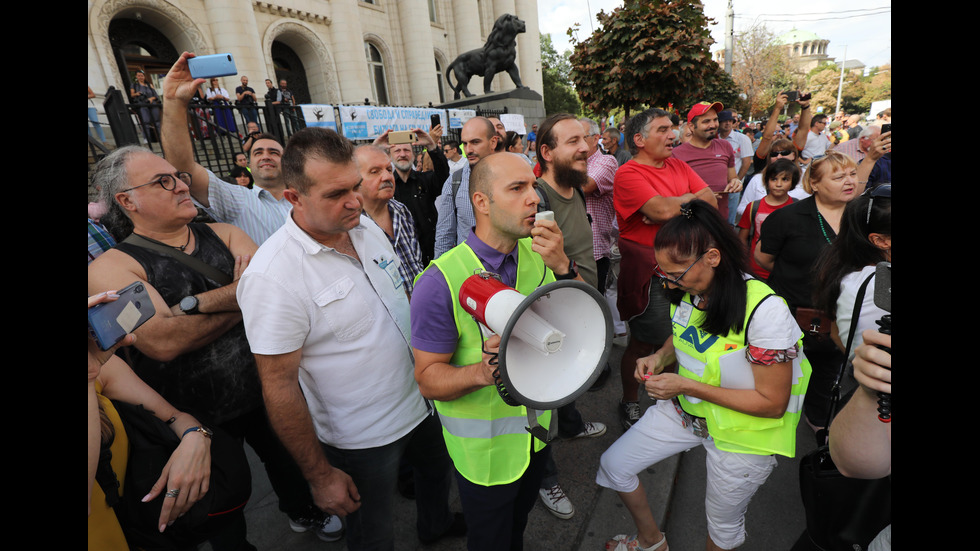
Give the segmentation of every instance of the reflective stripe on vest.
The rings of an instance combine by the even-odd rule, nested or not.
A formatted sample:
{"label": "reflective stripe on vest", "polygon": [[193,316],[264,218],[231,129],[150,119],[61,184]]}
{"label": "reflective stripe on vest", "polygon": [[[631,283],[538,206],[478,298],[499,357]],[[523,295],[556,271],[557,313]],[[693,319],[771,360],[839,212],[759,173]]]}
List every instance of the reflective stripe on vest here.
{"label": "reflective stripe on vest", "polygon": [[[520,478],[530,464],[530,450],[539,451],[546,445],[531,436],[527,429],[527,409],[522,406],[508,406],[500,397],[495,386],[489,385],[451,401],[433,401],[439,414],[448,452],[460,474],[473,483],[486,486],[510,483]],[[450,360],[453,365],[464,366],[482,361],[483,339],[479,326],[472,316],[463,309],[458,300],[459,290],[466,278],[484,269],[483,264],[469,246],[464,242],[431,262],[430,266],[436,265],[445,278],[452,298],[454,319],[458,334],[457,348]],[[553,272],[545,267],[539,254],[531,252],[531,238],[518,240],[518,262],[516,290],[525,295],[530,294],[538,285],[554,281]],[[538,412],[537,418],[540,425],[547,429],[551,420],[551,411]]]}
{"label": "reflective stripe on vest", "polygon": [[[745,389],[754,388],[752,365],[745,357],[746,337],[751,314],[762,301],[773,295],[773,300],[780,300],[765,283],[751,278],[747,283],[746,317],[742,332],[721,336],[703,332],[700,327],[706,313],[694,308],[689,295],[685,295],[680,305],[671,305],[670,312],[672,322],[673,340],[680,375],[711,386]],[[792,361],[793,372],[791,394],[784,415],[775,419],[752,416],[705,401],[683,395],[678,395],[678,401],[686,412],[706,419],[709,433],[714,440],[717,448],[727,451],[765,455],[776,453],[790,457],[795,457],[795,436],[811,371],[810,364],[803,352],[801,331],[797,341],[798,357]]]}

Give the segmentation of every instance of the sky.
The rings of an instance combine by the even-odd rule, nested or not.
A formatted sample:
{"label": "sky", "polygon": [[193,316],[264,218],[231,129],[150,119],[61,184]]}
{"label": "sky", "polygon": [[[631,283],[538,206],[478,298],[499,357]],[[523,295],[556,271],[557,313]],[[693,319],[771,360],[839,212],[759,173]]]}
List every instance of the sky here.
{"label": "sky", "polygon": [[[732,0],[734,15],[734,34],[745,31],[760,23],[777,36],[794,28],[815,33],[820,38],[828,40],[827,55],[839,62],[843,58],[860,61],[867,68],[890,63],[891,47],[891,0],[872,0],[864,2],[849,0],[824,0],[820,2],[774,2],[770,0]],[[580,23],[578,36],[581,41],[587,39],[598,24],[594,16],[599,10],[608,13],[623,5],[623,0],[538,0],[538,23],[541,34],[550,34],[556,50],[560,53],[571,48],[566,31],[576,22]],[[724,47],[728,0],[702,0],[706,17],[714,19],[710,32],[715,42],[710,48],[712,53]]]}

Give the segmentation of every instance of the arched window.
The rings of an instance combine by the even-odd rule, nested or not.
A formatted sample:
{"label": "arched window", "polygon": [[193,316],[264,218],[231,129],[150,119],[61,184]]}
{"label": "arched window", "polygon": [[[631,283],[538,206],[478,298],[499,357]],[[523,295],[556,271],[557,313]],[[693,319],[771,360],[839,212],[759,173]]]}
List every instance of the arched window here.
{"label": "arched window", "polygon": [[441,67],[438,57],[436,57],[435,60],[437,86],[439,97],[440,104],[446,101],[445,97],[444,82],[444,78]]}
{"label": "arched window", "polygon": [[388,105],[389,103],[384,65],[382,57],[378,49],[369,42],[365,42],[365,52],[367,60],[369,73],[369,79],[371,83],[372,93],[377,103],[383,105]]}

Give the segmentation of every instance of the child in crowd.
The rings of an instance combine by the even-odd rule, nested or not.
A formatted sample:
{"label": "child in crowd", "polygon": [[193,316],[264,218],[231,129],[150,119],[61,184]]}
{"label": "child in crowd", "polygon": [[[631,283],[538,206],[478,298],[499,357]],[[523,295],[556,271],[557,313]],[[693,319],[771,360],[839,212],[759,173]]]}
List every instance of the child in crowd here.
{"label": "child in crowd", "polygon": [[767,193],[765,197],[750,204],[744,211],[740,220],[737,225],[739,229],[739,237],[748,247],[751,266],[755,275],[764,280],[768,278],[769,272],[757,264],[753,254],[760,237],[760,230],[763,222],[769,214],[792,203],[794,199],[788,194],[796,185],[800,178],[800,169],[796,162],[789,159],[779,159],[766,167],[763,173],[763,180]]}

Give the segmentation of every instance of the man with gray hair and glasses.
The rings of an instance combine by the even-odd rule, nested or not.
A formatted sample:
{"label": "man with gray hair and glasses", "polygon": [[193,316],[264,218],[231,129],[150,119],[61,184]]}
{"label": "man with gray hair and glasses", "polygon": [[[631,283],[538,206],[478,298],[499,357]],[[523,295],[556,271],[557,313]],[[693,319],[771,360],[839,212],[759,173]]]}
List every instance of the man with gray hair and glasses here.
{"label": "man with gray hair and glasses", "polygon": [[[157,313],[135,331],[137,342],[126,351],[134,372],[180,411],[192,411],[203,422],[219,426],[243,443],[247,441],[263,462],[279,501],[279,509],[288,515],[293,531],[314,530],[321,539],[332,541],[342,537],[342,522],[315,509],[308,485],[293,460],[274,434],[267,418],[255,359],[250,350],[236,294],[239,279],[258,247],[239,227],[223,223],[192,223],[198,213],[190,194],[191,175],[177,170],[169,161],[140,146],[125,146],[114,151],[97,164],[92,179],[109,210],[103,220],[120,242],[88,265],[88,295],[123,288],[137,280],[145,285]],[[246,526],[243,514],[227,531],[210,541],[214,550],[254,549],[246,540]]]}

